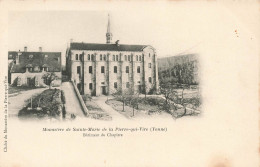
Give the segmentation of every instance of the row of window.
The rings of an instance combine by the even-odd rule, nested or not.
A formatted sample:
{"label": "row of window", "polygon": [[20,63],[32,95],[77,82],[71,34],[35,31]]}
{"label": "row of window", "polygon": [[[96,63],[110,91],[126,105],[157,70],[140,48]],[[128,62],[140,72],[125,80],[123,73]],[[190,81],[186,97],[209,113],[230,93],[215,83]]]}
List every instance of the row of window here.
{"label": "row of window", "polygon": [[[118,61],[122,60],[122,57],[119,55],[113,55],[112,58],[113,61]],[[124,60],[127,61],[133,61],[133,57],[130,55],[124,55]],[[76,54],[75,57],[76,60],[83,60],[83,53],[81,54]],[[107,56],[104,54],[105,55],[100,54],[100,61],[105,61],[107,60]],[[93,61],[94,59],[94,54],[90,55],[89,53],[87,56],[87,60],[90,61],[90,60]],[[142,61],[142,56],[140,55],[136,55],[136,61]],[[150,58],[150,53],[149,56]]]}
{"label": "row of window", "polygon": [[44,71],[48,71],[48,68],[46,67],[41,67],[35,66],[37,67],[32,68],[34,67],[25,67],[27,68],[29,72],[37,72]]}
{"label": "row of window", "polygon": [[[101,66],[101,73],[105,73],[105,67],[103,66]],[[77,66],[77,74],[80,74],[80,66]],[[89,73],[93,74],[92,73],[93,69],[92,71],[92,66],[89,66]],[[140,66],[137,66],[137,73],[140,73],[141,69],[140,71]],[[117,73],[117,66],[114,66],[114,73]],[[129,73],[129,66],[126,66],[126,73]],[[149,62],[148,67],[151,68],[151,63],[150,64]]]}
{"label": "row of window", "polygon": [[[89,83],[89,89],[92,90],[93,86],[93,84],[91,83]],[[126,88],[130,88],[130,83],[128,82],[126,82]],[[117,89],[117,82],[114,82],[114,88]],[[149,83],[152,83],[152,79],[153,78],[149,77]],[[103,82],[100,84],[104,84],[104,82]],[[137,82],[140,83],[140,81]]]}

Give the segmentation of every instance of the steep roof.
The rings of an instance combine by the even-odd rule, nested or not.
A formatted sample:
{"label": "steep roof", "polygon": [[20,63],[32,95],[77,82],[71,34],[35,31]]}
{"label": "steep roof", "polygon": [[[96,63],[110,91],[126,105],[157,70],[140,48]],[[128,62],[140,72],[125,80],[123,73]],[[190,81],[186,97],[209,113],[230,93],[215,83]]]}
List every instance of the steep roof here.
{"label": "steep roof", "polygon": [[88,43],[71,43],[71,50],[93,50],[110,51],[143,51],[144,48],[148,46],[146,45],[134,45],[118,44],[120,45],[114,44],[106,44]]}
{"label": "steep roof", "polygon": [[[30,66],[34,67],[37,66],[41,67],[46,66],[48,66],[48,71],[51,72],[60,72],[61,70],[61,52],[21,52],[21,54],[19,57],[19,63],[14,64],[11,70],[11,73],[23,73],[26,71],[26,67]],[[18,56],[18,52],[9,51],[8,54],[11,55],[11,53],[14,57]]]}

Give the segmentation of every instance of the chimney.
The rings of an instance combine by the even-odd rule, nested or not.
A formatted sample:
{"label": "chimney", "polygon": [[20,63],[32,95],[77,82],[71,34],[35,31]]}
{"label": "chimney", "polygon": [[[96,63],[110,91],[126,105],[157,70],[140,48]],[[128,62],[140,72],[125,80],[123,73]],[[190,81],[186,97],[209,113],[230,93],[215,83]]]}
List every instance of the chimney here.
{"label": "chimney", "polygon": [[15,63],[18,64],[19,64],[19,58],[21,54],[22,54],[20,50],[19,50],[17,55],[16,58]]}
{"label": "chimney", "polygon": [[115,42],[118,47],[119,45],[119,40],[118,40]]}
{"label": "chimney", "polygon": [[39,47],[39,52],[42,52],[42,47]]}
{"label": "chimney", "polygon": [[27,52],[27,47],[25,45],[24,50],[24,52]]}

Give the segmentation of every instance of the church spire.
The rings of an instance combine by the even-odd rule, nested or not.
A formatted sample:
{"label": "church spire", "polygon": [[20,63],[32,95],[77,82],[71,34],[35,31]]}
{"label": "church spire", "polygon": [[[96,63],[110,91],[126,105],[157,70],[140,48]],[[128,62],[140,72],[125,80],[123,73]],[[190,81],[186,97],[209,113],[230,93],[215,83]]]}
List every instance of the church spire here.
{"label": "church spire", "polygon": [[111,43],[112,39],[112,33],[110,31],[110,17],[108,13],[108,23],[107,28],[106,39],[106,43],[109,44]]}

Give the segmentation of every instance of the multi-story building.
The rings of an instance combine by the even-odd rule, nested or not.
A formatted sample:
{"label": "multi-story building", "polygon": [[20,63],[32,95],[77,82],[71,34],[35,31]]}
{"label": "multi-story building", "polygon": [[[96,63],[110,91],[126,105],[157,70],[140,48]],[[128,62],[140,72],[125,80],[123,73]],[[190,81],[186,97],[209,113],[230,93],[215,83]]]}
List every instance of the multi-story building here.
{"label": "multi-story building", "polygon": [[112,34],[110,31],[110,22],[108,19],[108,23],[106,37],[106,44],[88,43],[81,43],[71,42],[66,54],[66,68],[70,78],[77,86],[77,87],[82,94],[98,95],[105,94],[112,94],[118,91],[122,92],[131,90],[135,92],[147,92],[154,90],[154,92],[158,91],[158,78],[157,57],[155,49],[151,46],[147,45],[130,45],[120,44],[119,41],[112,43]]}
{"label": "multi-story building", "polygon": [[36,87],[47,86],[47,78],[43,78],[44,74],[49,73],[54,73],[56,78],[56,79],[52,81],[51,85],[54,86],[59,86],[61,83],[61,52],[42,52],[42,48],[40,47],[38,52],[29,52],[27,51],[27,47],[24,47],[24,51],[9,51],[8,54],[8,59],[9,65],[8,69],[9,79],[9,83],[16,86],[34,86]]}

